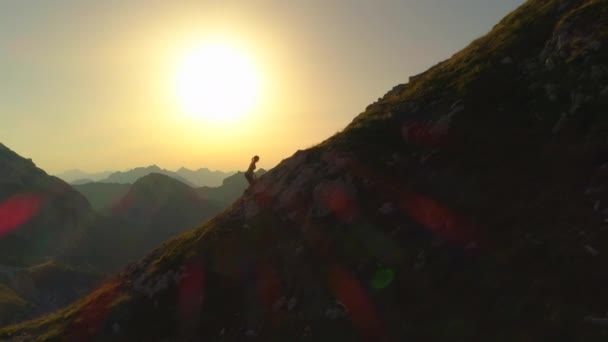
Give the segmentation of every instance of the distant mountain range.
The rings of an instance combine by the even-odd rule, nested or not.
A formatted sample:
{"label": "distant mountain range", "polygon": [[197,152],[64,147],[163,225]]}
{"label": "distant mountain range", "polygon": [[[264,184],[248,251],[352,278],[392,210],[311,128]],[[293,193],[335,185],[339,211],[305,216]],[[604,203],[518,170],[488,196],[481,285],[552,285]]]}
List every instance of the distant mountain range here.
{"label": "distant mountain range", "polygon": [[161,168],[156,165],[144,167],[139,167],[122,172],[121,171],[113,172],[109,171],[98,173],[89,173],[79,170],[69,170],[56,176],[71,184],[84,184],[94,182],[128,184],[132,184],[142,177],[151,173],[155,173],[164,174],[180,181],[193,187],[197,187],[208,186],[212,187],[221,185],[224,179],[234,174],[235,172],[212,171],[207,168],[201,168],[197,170],[191,170],[183,167],[174,172],[169,170]]}
{"label": "distant mountain range", "polygon": [[61,173],[54,175],[68,183],[81,182],[84,180],[87,182],[92,181],[98,181],[106,178],[113,173],[113,171],[109,171],[93,173],[86,172],[78,169],[71,169],[73,170],[68,170]]}
{"label": "distant mountain range", "polygon": [[218,171],[212,171],[207,168],[201,168],[197,170],[191,170],[183,167],[178,169],[176,173],[193,184],[197,187],[207,186],[214,187],[222,185],[223,180],[232,175],[236,173],[233,171],[228,172]]}

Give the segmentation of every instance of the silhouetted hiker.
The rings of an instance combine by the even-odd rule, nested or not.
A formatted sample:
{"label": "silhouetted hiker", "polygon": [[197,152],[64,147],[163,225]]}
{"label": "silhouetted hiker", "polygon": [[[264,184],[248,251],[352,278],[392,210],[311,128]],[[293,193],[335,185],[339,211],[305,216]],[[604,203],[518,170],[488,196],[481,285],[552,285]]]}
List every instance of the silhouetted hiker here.
{"label": "silhouetted hiker", "polygon": [[245,177],[250,185],[251,185],[255,182],[255,178],[254,171],[256,168],[256,163],[260,160],[259,156],[255,155],[251,160],[249,167],[245,173]]}

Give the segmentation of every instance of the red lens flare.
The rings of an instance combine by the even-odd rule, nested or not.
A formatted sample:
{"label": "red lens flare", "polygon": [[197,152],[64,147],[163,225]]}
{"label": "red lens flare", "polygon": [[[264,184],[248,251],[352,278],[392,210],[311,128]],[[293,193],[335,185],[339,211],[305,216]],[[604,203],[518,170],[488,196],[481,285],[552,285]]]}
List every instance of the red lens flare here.
{"label": "red lens flare", "polygon": [[0,237],[2,237],[17,229],[37,215],[41,208],[43,200],[43,195],[32,193],[20,194],[14,195],[0,203]]}

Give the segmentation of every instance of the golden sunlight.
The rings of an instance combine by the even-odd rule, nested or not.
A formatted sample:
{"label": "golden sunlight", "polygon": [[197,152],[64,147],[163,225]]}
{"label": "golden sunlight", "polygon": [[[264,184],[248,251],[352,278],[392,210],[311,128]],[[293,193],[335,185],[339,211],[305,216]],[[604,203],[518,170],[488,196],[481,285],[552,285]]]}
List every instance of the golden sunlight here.
{"label": "golden sunlight", "polygon": [[228,122],[240,119],[254,108],[260,89],[260,82],[258,73],[255,67],[245,54],[232,46],[220,43],[210,43],[197,46],[186,53],[178,63],[174,82],[176,97],[185,112],[196,117],[215,122]]}

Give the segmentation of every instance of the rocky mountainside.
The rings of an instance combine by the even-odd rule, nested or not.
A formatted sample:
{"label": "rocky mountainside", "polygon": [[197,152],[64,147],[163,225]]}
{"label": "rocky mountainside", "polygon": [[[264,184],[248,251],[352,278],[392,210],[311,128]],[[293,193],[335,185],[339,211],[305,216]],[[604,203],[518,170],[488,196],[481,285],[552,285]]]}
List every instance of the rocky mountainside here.
{"label": "rocky mountainside", "polygon": [[203,225],[161,246],[73,305],[47,317],[0,330],[0,337],[14,340],[85,341],[307,340],[312,341],[605,341],[608,337],[608,274],[604,270],[608,260],[608,115],[608,2],[604,0],[530,0],[497,24],[491,32],[440,64],[398,86],[358,115],[346,129],[317,146],[298,152],[267,173],[230,208]]}

